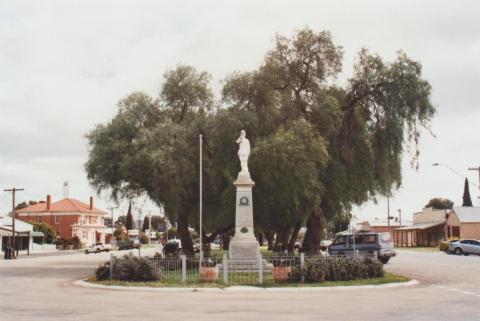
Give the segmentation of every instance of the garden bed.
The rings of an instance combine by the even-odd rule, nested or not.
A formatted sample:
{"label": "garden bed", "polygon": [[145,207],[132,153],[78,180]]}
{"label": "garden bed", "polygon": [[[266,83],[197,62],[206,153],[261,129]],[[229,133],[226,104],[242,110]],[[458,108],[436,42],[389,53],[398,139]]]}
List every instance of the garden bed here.
{"label": "garden bed", "polygon": [[[257,284],[252,283],[251,286],[262,288],[285,287],[324,287],[347,286],[384,285],[382,284],[403,283],[411,280],[407,277],[394,274],[386,271],[383,277],[345,281],[329,281],[306,283],[291,282],[281,283],[276,283],[270,273],[265,275],[261,286]],[[220,279],[215,282],[200,282],[192,280],[196,277],[192,274],[191,278],[187,277],[187,282],[184,284],[175,280],[169,280],[141,282],[136,282],[113,280],[107,280],[97,281],[94,276],[90,277],[87,281],[91,283],[112,286],[150,287],[169,287],[192,288],[200,288],[204,287],[215,288],[223,288],[231,286],[245,285],[243,284],[234,282],[227,285],[223,284],[223,280]]]}

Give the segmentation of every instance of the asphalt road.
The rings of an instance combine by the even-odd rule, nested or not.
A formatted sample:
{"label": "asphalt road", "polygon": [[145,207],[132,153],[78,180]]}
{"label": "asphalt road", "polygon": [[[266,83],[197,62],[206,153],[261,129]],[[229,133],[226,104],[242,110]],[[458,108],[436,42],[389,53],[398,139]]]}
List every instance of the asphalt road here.
{"label": "asphalt road", "polygon": [[217,292],[147,292],[94,289],[75,286],[71,281],[83,278],[91,273],[99,262],[108,258],[108,253],[86,255],[80,254],[47,257],[25,258],[14,261],[0,260],[0,320],[166,320],[189,320],[202,321],[225,320],[229,321],[244,320],[401,320],[476,320],[480,320],[480,256],[453,256],[440,253],[424,253],[409,251],[399,251],[399,256],[386,265],[387,270],[410,276],[420,281],[419,285],[409,287],[306,292],[237,292],[233,291]]}

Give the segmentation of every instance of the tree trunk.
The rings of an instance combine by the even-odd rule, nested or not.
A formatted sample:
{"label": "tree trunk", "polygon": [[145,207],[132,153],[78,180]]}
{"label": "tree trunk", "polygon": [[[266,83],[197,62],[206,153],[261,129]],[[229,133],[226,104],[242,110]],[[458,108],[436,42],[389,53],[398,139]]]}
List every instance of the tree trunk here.
{"label": "tree trunk", "polygon": [[230,232],[227,232],[222,234],[222,244],[223,250],[229,250],[230,239],[231,235]]}
{"label": "tree trunk", "polygon": [[301,223],[299,222],[297,222],[294,228],[288,244],[288,251],[289,253],[293,253],[295,249],[295,244],[298,237],[299,232],[301,228]]}
{"label": "tree trunk", "polygon": [[181,241],[182,247],[182,249],[185,255],[193,255],[194,253],[193,243],[190,234],[188,227],[188,221],[187,217],[181,214],[180,214],[177,219],[177,231],[179,235]]}
{"label": "tree trunk", "polygon": [[287,248],[291,229],[289,228],[279,230],[276,234],[276,238],[274,248],[274,252],[284,252]]}
{"label": "tree trunk", "polygon": [[312,213],[307,221],[306,227],[307,228],[302,246],[302,251],[309,253],[317,253],[319,250],[323,232],[323,222],[321,217],[319,213]]}
{"label": "tree trunk", "polygon": [[263,246],[264,241],[264,237],[263,233],[256,233],[256,238],[259,243],[260,246]]}
{"label": "tree trunk", "polygon": [[273,250],[274,246],[274,233],[270,231],[266,232],[265,233],[265,237],[267,241],[268,245],[268,250],[271,251]]}

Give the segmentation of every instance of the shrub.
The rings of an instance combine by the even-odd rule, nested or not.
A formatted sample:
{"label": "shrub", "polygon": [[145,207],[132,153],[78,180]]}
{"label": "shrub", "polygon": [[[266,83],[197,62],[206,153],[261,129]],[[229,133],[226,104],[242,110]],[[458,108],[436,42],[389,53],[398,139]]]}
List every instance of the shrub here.
{"label": "shrub", "polygon": [[71,240],[70,242],[73,246],[73,249],[80,249],[82,248],[82,244],[78,236],[74,236]]}
{"label": "shrub", "polygon": [[110,262],[105,262],[105,263],[99,266],[95,271],[96,280],[105,280],[109,279],[110,275]]}
{"label": "shrub", "polygon": [[[114,265],[112,279],[126,281],[154,281],[161,278],[161,274],[157,275],[149,262],[149,258],[140,258],[126,255],[122,258],[117,259]],[[95,271],[96,280],[106,280],[110,278],[110,263],[108,261],[98,267]]]}
{"label": "shrub", "polygon": [[151,281],[158,280],[159,276],[155,274],[155,271],[149,263],[149,258],[140,258],[126,255],[122,258],[116,260],[113,271],[113,279],[119,280],[130,281]]}
{"label": "shrub", "polygon": [[147,236],[144,232],[140,232],[139,236],[139,240],[141,244],[147,244],[149,240]]}
{"label": "shrub", "polygon": [[303,275],[307,282],[338,281],[345,281],[359,279],[382,277],[384,275],[383,264],[380,262],[372,258],[357,259],[347,258],[337,258],[333,259],[329,258],[324,258],[311,262],[307,262],[305,270],[295,269],[295,279],[299,279]]}
{"label": "shrub", "polygon": [[123,226],[121,225],[119,225],[115,230],[113,234],[116,240],[119,241],[127,240],[128,238],[128,237]]}

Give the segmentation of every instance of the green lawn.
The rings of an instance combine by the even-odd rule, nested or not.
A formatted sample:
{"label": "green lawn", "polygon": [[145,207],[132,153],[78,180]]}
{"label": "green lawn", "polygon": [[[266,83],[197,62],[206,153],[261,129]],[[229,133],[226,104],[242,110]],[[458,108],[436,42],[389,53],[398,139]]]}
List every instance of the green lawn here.
{"label": "green lawn", "polygon": [[[295,282],[283,283],[276,283],[273,279],[271,274],[265,274],[262,287],[323,287],[346,286],[371,285],[378,285],[392,283],[406,282],[410,280],[409,278],[391,273],[385,272],[384,277],[378,278],[344,281],[329,281],[314,283],[299,283]],[[220,275],[216,282],[206,283],[198,281],[198,275],[194,272],[187,272],[187,282],[183,285],[180,278],[161,280],[163,281],[143,282],[132,282],[112,280],[96,281],[94,277],[89,278],[88,281],[93,283],[106,285],[121,286],[165,287],[213,287],[224,288],[222,275]],[[229,286],[236,285],[243,285],[260,286],[258,283],[258,274],[236,273],[229,274]]]}

